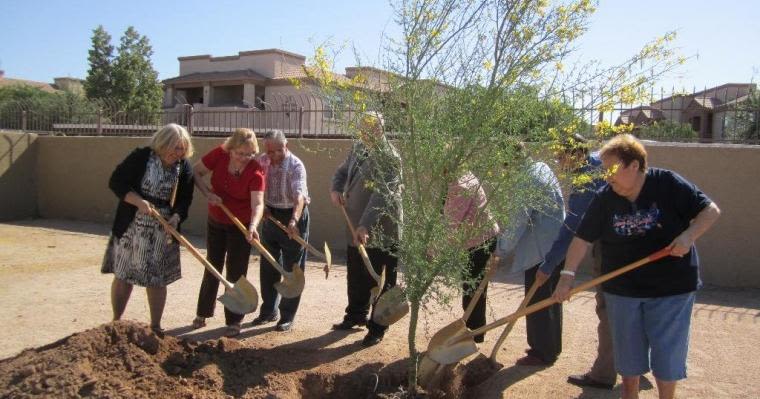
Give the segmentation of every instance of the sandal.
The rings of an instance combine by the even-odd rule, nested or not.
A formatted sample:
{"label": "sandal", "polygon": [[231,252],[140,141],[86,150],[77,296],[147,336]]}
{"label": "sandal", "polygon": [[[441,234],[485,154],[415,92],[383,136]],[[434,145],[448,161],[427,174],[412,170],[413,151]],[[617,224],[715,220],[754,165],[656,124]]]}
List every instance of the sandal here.
{"label": "sandal", "polygon": [[202,328],[206,326],[206,322],[204,317],[197,316],[193,321],[192,323],[192,327],[193,329],[197,329]]}
{"label": "sandal", "polygon": [[235,337],[239,335],[241,331],[241,324],[239,323],[235,323],[237,324],[232,324],[227,326],[225,331],[224,336],[230,338]]}

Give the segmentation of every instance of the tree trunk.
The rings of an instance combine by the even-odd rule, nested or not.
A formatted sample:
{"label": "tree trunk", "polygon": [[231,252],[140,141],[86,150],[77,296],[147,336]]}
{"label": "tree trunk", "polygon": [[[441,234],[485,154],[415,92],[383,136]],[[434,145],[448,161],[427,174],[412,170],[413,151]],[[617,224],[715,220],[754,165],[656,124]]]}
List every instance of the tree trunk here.
{"label": "tree trunk", "polygon": [[409,356],[408,373],[408,388],[410,393],[410,397],[416,397],[417,378],[418,354],[416,350],[416,334],[419,311],[419,302],[411,302],[410,319],[408,333]]}

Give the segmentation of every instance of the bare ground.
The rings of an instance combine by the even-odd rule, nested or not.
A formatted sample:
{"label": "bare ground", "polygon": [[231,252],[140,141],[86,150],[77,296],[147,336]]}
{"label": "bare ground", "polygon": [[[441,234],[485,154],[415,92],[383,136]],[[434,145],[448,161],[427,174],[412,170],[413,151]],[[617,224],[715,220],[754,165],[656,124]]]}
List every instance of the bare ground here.
{"label": "bare ground", "polygon": [[[88,395],[106,397],[241,397],[364,397],[376,390],[388,392],[402,382],[407,353],[406,318],[392,327],[381,345],[365,350],[359,344],[364,331],[330,332],[329,325],[340,320],[345,304],[345,268],[338,264],[326,281],[318,263],[309,263],[306,288],[294,329],[286,333],[275,332],[272,325],[252,328],[246,325],[239,340],[220,339],[224,320],[219,305],[216,317],[203,330],[191,331],[188,326],[193,317],[203,266],[183,250],[183,279],[171,285],[163,324],[169,336],[157,340],[141,325],[133,323],[108,324],[111,316],[109,293],[111,277],[98,273],[109,226],[60,220],[34,220],[0,224],[0,324],[5,328],[0,347],[0,382],[7,390],[0,389],[0,397]],[[760,354],[760,289],[727,289],[707,288],[699,293],[694,311],[688,379],[678,386],[680,398],[760,398],[757,359]],[[488,398],[515,397],[548,398],[619,398],[619,388],[613,391],[579,388],[565,383],[567,374],[583,372],[593,359],[596,342],[593,292],[583,293],[565,307],[564,352],[553,367],[542,369],[512,366],[525,347],[524,323],[518,323],[498,356],[505,366],[487,379],[466,380],[468,396]],[[522,297],[522,282],[513,276],[500,275],[489,289],[489,319],[501,317],[516,309]],[[434,331],[453,320],[462,311],[440,308],[422,317],[418,340],[423,348]],[[149,318],[144,290],[135,289],[124,319],[145,323]],[[489,334],[480,351],[489,355],[497,333]],[[249,279],[258,287],[258,262],[252,259]],[[656,389],[647,386],[640,397],[656,398]],[[199,248],[204,248],[201,237],[190,237]]]}

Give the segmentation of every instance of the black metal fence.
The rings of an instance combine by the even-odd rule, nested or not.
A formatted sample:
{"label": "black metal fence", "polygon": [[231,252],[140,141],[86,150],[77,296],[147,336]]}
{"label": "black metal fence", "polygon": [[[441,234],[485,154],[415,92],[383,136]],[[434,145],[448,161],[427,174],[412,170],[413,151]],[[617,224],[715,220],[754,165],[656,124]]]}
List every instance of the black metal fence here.
{"label": "black metal fence", "polygon": [[[176,123],[185,126],[193,136],[228,136],[235,128],[250,128],[257,132],[280,128],[288,137],[319,138],[344,138],[352,135],[348,124],[356,118],[356,111],[349,109],[310,109],[301,106],[282,109],[264,109],[240,107],[207,107],[195,108],[185,105],[152,113],[127,113],[110,108],[85,112],[66,110],[41,111],[31,106],[0,106],[0,128],[49,134],[112,136],[149,136],[166,123]],[[754,84],[727,84],[721,86],[689,93],[671,93],[670,97],[661,93],[659,98],[645,105],[617,104],[599,107],[605,103],[602,92],[575,92],[561,96],[564,112],[571,113],[580,122],[577,128],[580,133],[591,134],[603,125],[612,126],[632,124],[636,135],[642,138],[664,141],[717,142],[760,144],[760,97]]]}

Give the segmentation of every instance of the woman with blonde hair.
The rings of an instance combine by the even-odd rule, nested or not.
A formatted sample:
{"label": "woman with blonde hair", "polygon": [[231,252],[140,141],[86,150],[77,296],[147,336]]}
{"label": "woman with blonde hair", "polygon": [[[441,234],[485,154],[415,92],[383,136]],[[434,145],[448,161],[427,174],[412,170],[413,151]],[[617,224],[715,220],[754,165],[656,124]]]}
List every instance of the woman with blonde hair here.
{"label": "woman with blonde hair", "polygon": [[153,135],[149,146],[135,149],[116,167],[109,180],[109,186],[119,199],[111,234],[102,266],[102,272],[115,274],[111,289],[111,297],[114,321],[121,318],[128,302],[134,284],[146,287],[151,319],[151,328],[161,332],[160,324],[166,300],[166,286],[182,277],[178,243],[166,239],[166,234],[157,220],[150,215],[151,208],[155,209],[176,228],[187,218],[193,195],[193,173],[188,158],[194,153],[189,133],[181,126],[169,123]]}
{"label": "woman with blonde hair", "polygon": [[[237,129],[223,144],[213,149],[194,165],[195,184],[208,200],[207,245],[207,260],[221,272],[226,262],[227,270],[226,275],[227,281],[236,281],[247,274],[248,264],[252,240],[259,240],[257,229],[263,215],[264,203],[265,172],[254,158],[259,149],[254,132],[249,129]],[[206,325],[205,319],[213,316],[219,281],[207,270],[204,275],[199,294],[196,317],[193,322],[193,327],[198,329]],[[230,337],[237,336],[240,332],[243,316],[235,313],[225,308],[226,336]],[[219,206],[224,205],[243,223],[249,226],[247,234],[243,235]],[[210,186],[203,178],[210,173]]]}
{"label": "woman with blonde hair", "polygon": [[565,267],[553,297],[559,301],[568,300],[578,266],[593,242],[599,240],[601,244],[601,268],[603,273],[609,273],[664,248],[668,250],[668,256],[603,283],[606,308],[612,335],[615,368],[622,377],[622,398],[627,399],[638,398],[640,376],[651,370],[656,380],[660,399],[674,398],[677,381],[685,378],[691,316],[696,290],[700,287],[699,264],[695,243],[715,222],[721,214],[718,206],[692,183],[670,170],[648,167],[646,148],[633,135],[623,134],[610,139],[601,149],[600,156],[608,184],[596,192],[569,246]]}

